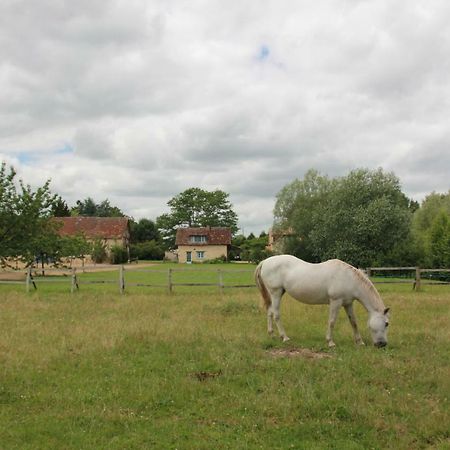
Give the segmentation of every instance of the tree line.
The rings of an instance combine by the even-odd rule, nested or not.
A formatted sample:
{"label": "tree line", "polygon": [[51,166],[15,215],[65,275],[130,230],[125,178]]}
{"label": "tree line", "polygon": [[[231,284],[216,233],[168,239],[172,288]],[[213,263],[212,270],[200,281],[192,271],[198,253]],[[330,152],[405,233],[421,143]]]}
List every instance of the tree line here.
{"label": "tree line", "polygon": [[[399,179],[393,174],[377,170],[357,169],[342,177],[331,178],[311,169],[302,179],[297,179],[285,185],[276,196],[273,230],[279,236],[283,236],[277,250],[295,255],[307,261],[317,262],[332,258],[338,258],[360,267],[383,265],[418,265],[430,267],[450,267],[450,193],[430,193],[421,204],[411,200],[402,192]],[[61,196],[51,193],[49,181],[35,190],[18,178],[15,170],[4,163],[0,166],[0,259],[4,265],[9,258],[20,258],[28,262],[50,255],[56,260],[66,256],[82,256],[90,254],[99,259],[106,256],[101,242],[88,243],[83,236],[60,238],[57,224],[48,218],[70,216],[126,217],[125,213],[107,199],[97,203],[92,197],[77,201],[71,208]],[[264,230],[259,236],[238,234],[238,216],[233,210],[228,194],[220,190],[208,191],[198,188],[190,188],[168,200],[169,212],[161,215],[154,220],[146,218],[134,220],[130,217],[131,257],[141,259],[163,259],[165,251],[175,247],[176,229],[181,226],[222,226],[231,228],[233,237],[230,259],[260,261],[272,253],[267,250],[268,236]],[[119,248],[112,249],[112,260],[119,263],[128,257]]]}
{"label": "tree line", "polygon": [[399,179],[392,173],[385,173],[380,169],[372,171],[365,169],[357,169],[342,177],[330,178],[313,170],[308,171],[303,179],[297,179],[289,183],[278,193],[274,210],[274,229],[281,234],[287,230],[291,231],[285,239],[285,251],[311,262],[317,262],[333,258],[338,258],[359,267],[378,266],[382,265],[405,266],[417,265],[429,268],[439,268],[450,267],[450,191],[444,194],[433,192],[426,197],[421,205],[411,200],[402,192]]}

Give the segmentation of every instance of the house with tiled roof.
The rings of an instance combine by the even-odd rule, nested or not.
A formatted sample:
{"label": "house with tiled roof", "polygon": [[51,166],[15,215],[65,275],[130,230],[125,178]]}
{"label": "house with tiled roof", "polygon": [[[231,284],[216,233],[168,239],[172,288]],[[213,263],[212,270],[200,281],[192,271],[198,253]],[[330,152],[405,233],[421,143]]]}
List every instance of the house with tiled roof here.
{"label": "house with tiled roof", "polygon": [[125,217],[93,217],[78,216],[74,217],[57,217],[53,219],[60,225],[58,232],[60,236],[70,236],[83,235],[89,241],[101,240],[103,242],[108,254],[113,246],[121,246],[129,251],[130,239],[130,230],[129,219]]}
{"label": "house with tiled roof", "polygon": [[176,235],[176,241],[178,260],[181,263],[203,262],[222,257],[228,258],[228,252],[231,246],[231,242],[232,236],[230,228],[222,227],[187,227],[178,229]]}

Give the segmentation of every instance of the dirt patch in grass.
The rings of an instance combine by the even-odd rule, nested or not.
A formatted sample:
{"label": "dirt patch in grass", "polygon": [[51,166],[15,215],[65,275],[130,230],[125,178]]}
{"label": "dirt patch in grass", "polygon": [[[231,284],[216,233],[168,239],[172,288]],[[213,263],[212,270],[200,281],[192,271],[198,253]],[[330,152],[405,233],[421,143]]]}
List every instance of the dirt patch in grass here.
{"label": "dirt patch in grass", "polygon": [[207,380],[216,378],[222,375],[222,371],[220,370],[216,371],[210,371],[212,372],[203,371],[197,372],[193,374],[197,380],[202,382],[207,381]]}
{"label": "dirt patch in grass", "polygon": [[324,359],[333,357],[331,354],[323,352],[311,350],[306,348],[292,348],[290,349],[272,349],[267,352],[272,356],[279,358],[283,357],[294,358],[298,357],[308,359]]}

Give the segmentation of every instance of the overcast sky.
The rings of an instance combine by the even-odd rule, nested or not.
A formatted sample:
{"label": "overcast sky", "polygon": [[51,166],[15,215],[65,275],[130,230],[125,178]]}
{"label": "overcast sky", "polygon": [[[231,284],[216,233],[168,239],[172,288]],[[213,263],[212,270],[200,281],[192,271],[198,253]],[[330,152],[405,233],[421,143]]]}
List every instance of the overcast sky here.
{"label": "overcast sky", "polygon": [[167,200],[189,187],[227,191],[245,234],[269,229],[276,195],[282,187],[312,168],[333,177],[343,175],[358,167],[396,172],[407,195],[419,201],[432,191],[445,192],[450,188],[450,11],[449,1],[381,0],[249,0],[243,1],[193,0],[0,0],[0,159],[14,166],[25,181],[37,187],[50,177],[52,191],[61,195],[70,205],[89,196],[98,202],[107,199],[133,218],[152,218],[168,211]]}

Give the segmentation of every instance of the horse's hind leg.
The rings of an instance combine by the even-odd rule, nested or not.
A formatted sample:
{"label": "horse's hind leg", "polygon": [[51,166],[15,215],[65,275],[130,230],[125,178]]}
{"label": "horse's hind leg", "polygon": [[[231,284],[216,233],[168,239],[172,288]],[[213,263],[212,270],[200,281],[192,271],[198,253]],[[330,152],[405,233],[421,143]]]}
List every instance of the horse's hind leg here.
{"label": "horse's hind leg", "polygon": [[349,305],[344,305],[346,312],[353,330],[354,334],[355,343],[360,345],[364,345],[364,343],[361,336],[357,325],[356,318],[354,313],[352,304],[347,304]]}
{"label": "horse's hind leg", "polygon": [[270,325],[272,321],[272,316],[275,321],[279,334],[283,341],[284,342],[288,341],[289,337],[287,336],[283,326],[280,319],[280,310],[281,298],[285,291],[281,289],[276,290],[271,292],[271,300],[272,298],[271,306],[269,309],[268,314]]}
{"label": "horse's hind leg", "polygon": [[267,310],[267,319],[268,333],[271,337],[273,334],[273,319],[272,306],[270,306]]}

